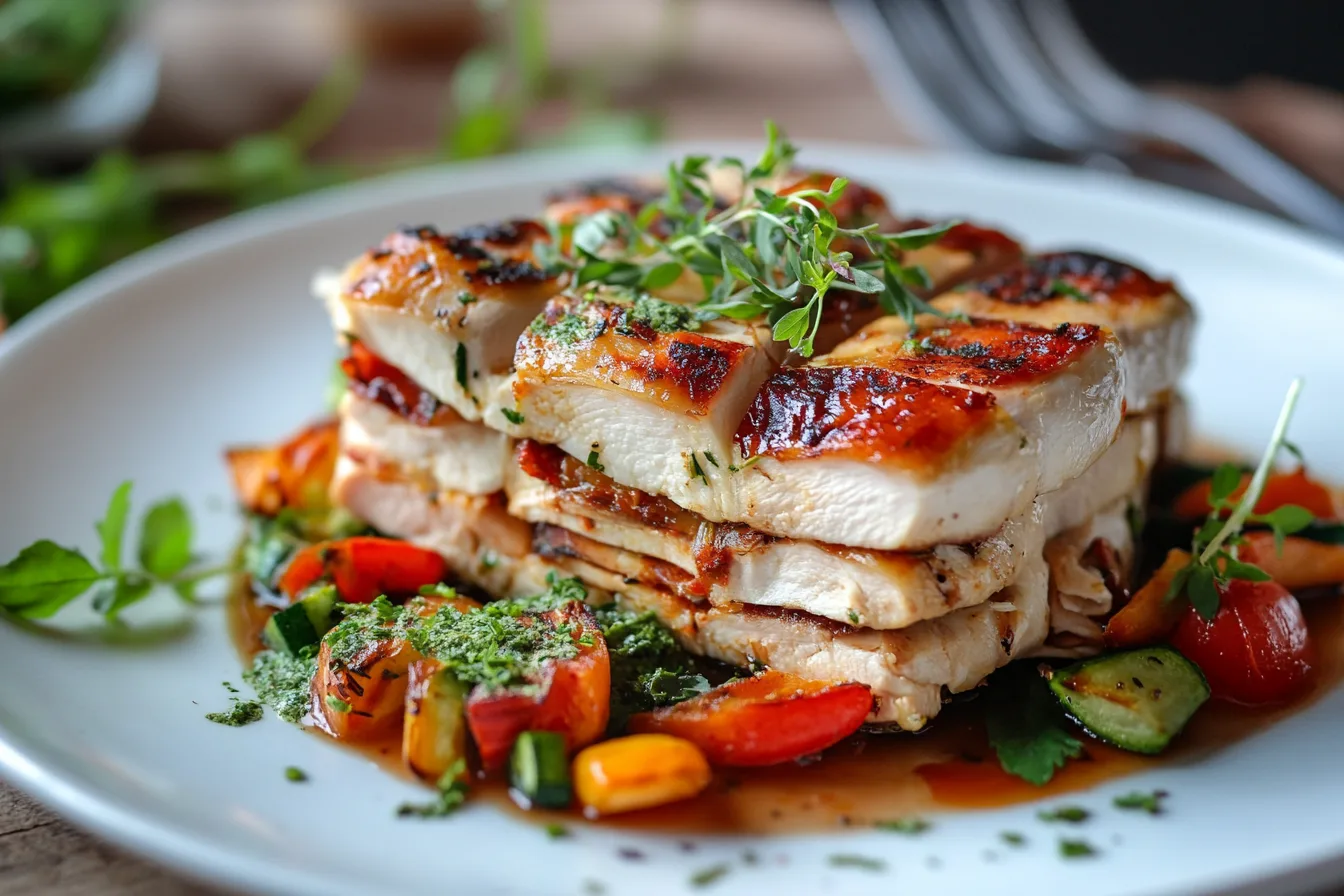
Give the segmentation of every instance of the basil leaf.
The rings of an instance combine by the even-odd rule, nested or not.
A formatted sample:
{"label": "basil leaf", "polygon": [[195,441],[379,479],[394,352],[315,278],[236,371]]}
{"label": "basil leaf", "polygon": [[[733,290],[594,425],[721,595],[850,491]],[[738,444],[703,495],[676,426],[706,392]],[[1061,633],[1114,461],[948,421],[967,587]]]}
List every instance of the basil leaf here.
{"label": "basil leaf", "polygon": [[640,285],[645,289],[652,290],[661,289],[674,283],[682,274],[685,269],[683,263],[670,261],[658,265],[650,269],[643,274]]}
{"label": "basil leaf", "polygon": [[1210,621],[1216,616],[1220,605],[1220,596],[1214,571],[1211,567],[1203,565],[1191,566],[1185,589],[1192,605],[1203,618]]}
{"label": "basil leaf", "polygon": [[1272,577],[1264,570],[1253,564],[1233,559],[1228,559],[1223,568],[1223,574],[1226,578],[1254,582],[1270,581]]}
{"label": "basil leaf", "polygon": [[101,543],[101,562],[106,569],[116,571],[121,569],[121,560],[125,529],[130,509],[130,498],[132,483],[128,480],[120,484],[112,493],[103,519],[95,524]]}
{"label": "basil leaf", "polygon": [[1213,474],[1210,484],[1210,504],[1216,506],[1229,498],[1241,483],[1242,473],[1239,467],[1230,463],[1224,463],[1217,467]]}
{"label": "basil leaf", "polygon": [[50,616],[108,576],[97,570],[80,551],[60,546],[49,540],[41,540],[25,548],[16,558],[0,568],[0,606],[29,618]]}
{"label": "basil leaf", "polygon": [[1011,666],[990,680],[985,717],[987,733],[1003,770],[1039,787],[1045,785],[1068,760],[1082,755],[1082,744],[1065,729],[1063,713],[1044,681],[1028,663]]}
{"label": "basil leaf", "polygon": [[120,611],[144,599],[153,589],[153,581],[140,575],[124,575],[112,582],[103,583],[95,592],[93,602],[94,609],[101,613],[110,620],[116,618]]}
{"label": "basil leaf", "polygon": [[147,572],[159,578],[171,577],[185,569],[191,560],[191,544],[193,528],[189,513],[180,499],[172,498],[151,506],[142,523],[140,538],[139,555],[140,563]]}

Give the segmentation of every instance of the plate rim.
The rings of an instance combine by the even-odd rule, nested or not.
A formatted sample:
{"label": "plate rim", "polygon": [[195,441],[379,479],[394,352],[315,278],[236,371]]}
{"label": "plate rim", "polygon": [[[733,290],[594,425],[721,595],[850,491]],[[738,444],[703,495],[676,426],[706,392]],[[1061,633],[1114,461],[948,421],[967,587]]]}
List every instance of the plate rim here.
{"label": "plate rim", "polygon": [[[446,196],[460,190],[529,182],[562,181],[566,167],[589,168],[608,162],[626,169],[639,162],[650,164],[691,151],[749,155],[759,148],[757,140],[670,142],[649,147],[546,150],[419,168],[336,186],[231,215],[181,233],[103,269],[49,301],[0,337],[0,371],[76,314],[161,271],[189,264],[244,243],[320,221],[327,212],[360,213],[430,195]],[[75,825],[120,847],[198,881],[262,892],[311,892],[313,880],[302,870],[269,863],[178,830],[149,814],[125,807],[68,774],[43,766],[40,750],[19,732],[0,726],[0,777]],[[1104,189],[1107,201],[1146,207],[1143,213],[1171,212],[1278,244],[1275,249],[1309,255],[1344,280],[1344,244],[1264,213],[1166,185],[1139,181],[1120,174],[1076,169],[1050,163],[837,141],[807,141],[803,159],[876,159],[900,166],[928,166],[951,178],[1014,178]],[[1214,873],[1204,880],[1214,891],[1254,894],[1270,883],[1302,890],[1344,876],[1344,835],[1336,847],[1269,866],[1252,880]]]}

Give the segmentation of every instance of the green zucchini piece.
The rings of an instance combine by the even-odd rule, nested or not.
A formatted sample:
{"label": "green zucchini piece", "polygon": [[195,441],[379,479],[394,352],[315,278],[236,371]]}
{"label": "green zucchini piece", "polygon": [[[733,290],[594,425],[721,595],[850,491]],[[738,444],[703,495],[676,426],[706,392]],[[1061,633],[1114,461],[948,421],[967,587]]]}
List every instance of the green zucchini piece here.
{"label": "green zucchini piece", "polygon": [[297,656],[303,648],[317,644],[320,639],[332,626],[337,594],[333,586],[325,585],[310,589],[301,599],[274,614],[263,629],[262,638],[266,645],[277,651]]}
{"label": "green zucchini piece", "polygon": [[1183,728],[1196,711],[1210,696],[1209,686],[1199,668],[1169,646],[1143,648],[1101,656],[1054,671],[1049,687],[1070,717],[1099,739],[1122,749],[1145,754],[1159,754]]}
{"label": "green zucchini piece", "polygon": [[510,765],[510,783],[513,790],[526,806],[556,809],[566,808],[571,803],[571,787],[568,758],[564,736],[546,731],[526,731],[517,738],[512,751]]}

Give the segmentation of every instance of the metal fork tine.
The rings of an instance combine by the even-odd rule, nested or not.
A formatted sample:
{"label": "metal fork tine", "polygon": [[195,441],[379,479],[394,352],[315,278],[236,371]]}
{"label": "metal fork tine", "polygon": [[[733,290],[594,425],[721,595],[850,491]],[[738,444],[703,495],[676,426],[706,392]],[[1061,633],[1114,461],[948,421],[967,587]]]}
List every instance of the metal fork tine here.
{"label": "metal fork tine", "polygon": [[890,23],[893,37],[926,89],[970,131],[983,146],[999,151],[1020,151],[1026,135],[987,86],[974,76],[973,63],[954,39],[940,13],[923,0],[889,0],[881,6]]}
{"label": "metal fork tine", "polygon": [[976,62],[981,65],[989,82],[1018,117],[1024,128],[1036,138],[1063,150],[1072,151],[1097,144],[1099,135],[1096,125],[1073,110],[1067,92],[1042,56],[1041,51],[1027,29],[1016,6],[1002,0],[944,0],[950,21],[967,44],[975,49]]}

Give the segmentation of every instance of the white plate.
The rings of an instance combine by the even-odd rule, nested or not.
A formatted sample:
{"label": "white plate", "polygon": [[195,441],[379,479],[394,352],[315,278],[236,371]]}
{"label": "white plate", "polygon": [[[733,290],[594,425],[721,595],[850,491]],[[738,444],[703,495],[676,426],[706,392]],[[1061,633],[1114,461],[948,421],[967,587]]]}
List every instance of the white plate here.
{"label": "white plate", "polygon": [[[559,842],[482,804],[435,823],[393,819],[393,806],[420,793],[356,756],[274,720],[236,730],[206,723],[202,713],[225,706],[224,679],[238,680],[237,662],[216,609],[178,642],[136,649],[95,646],[0,628],[0,766],[11,781],[102,836],[199,877],[258,891],[334,894],[390,891],[575,893],[593,879],[613,894],[683,892],[694,870],[730,860],[735,870],[717,887],[784,894],[842,887],[854,892],[1159,893],[1320,883],[1339,871],[1344,848],[1343,690],[1284,723],[1193,765],[1168,767],[1079,796],[1098,816],[1078,833],[1104,849],[1097,859],[1064,861],[1031,807],[944,816],[920,839],[866,832],[767,840],[707,839],[689,855],[673,839],[588,829]],[[203,544],[221,556],[239,533],[219,452],[226,443],[277,438],[317,412],[334,353],[325,313],[307,294],[312,270],[345,260],[400,223],[458,225],[534,210],[545,189],[573,178],[658,169],[671,150],[649,155],[550,154],[409,174],[247,214],[169,242],[93,278],[0,340],[0,559],[40,536],[92,549],[92,524],[117,481],[134,478],[139,502],[179,492],[196,508]],[[1340,390],[1344,385],[1344,254],[1285,225],[1207,200],[1123,180],[1036,165],[909,156],[885,151],[823,146],[809,157],[883,188],[907,211],[963,213],[1010,228],[1038,246],[1094,245],[1176,276],[1202,309],[1197,362],[1188,379],[1201,432],[1253,453],[1259,449],[1293,374],[1309,379],[1292,435],[1322,471],[1344,477]],[[1110,796],[1139,787],[1171,790],[1171,812],[1159,820],[1109,809]],[[883,857],[887,874],[831,868],[825,858],[838,851]],[[1009,828],[1031,833],[1028,849],[999,849],[997,834]],[[282,770],[293,763],[309,771],[310,784],[288,784]],[[620,846],[637,847],[644,861],[618,860]],[[755,868],[737,860],[746,848],[763,857]]]}

